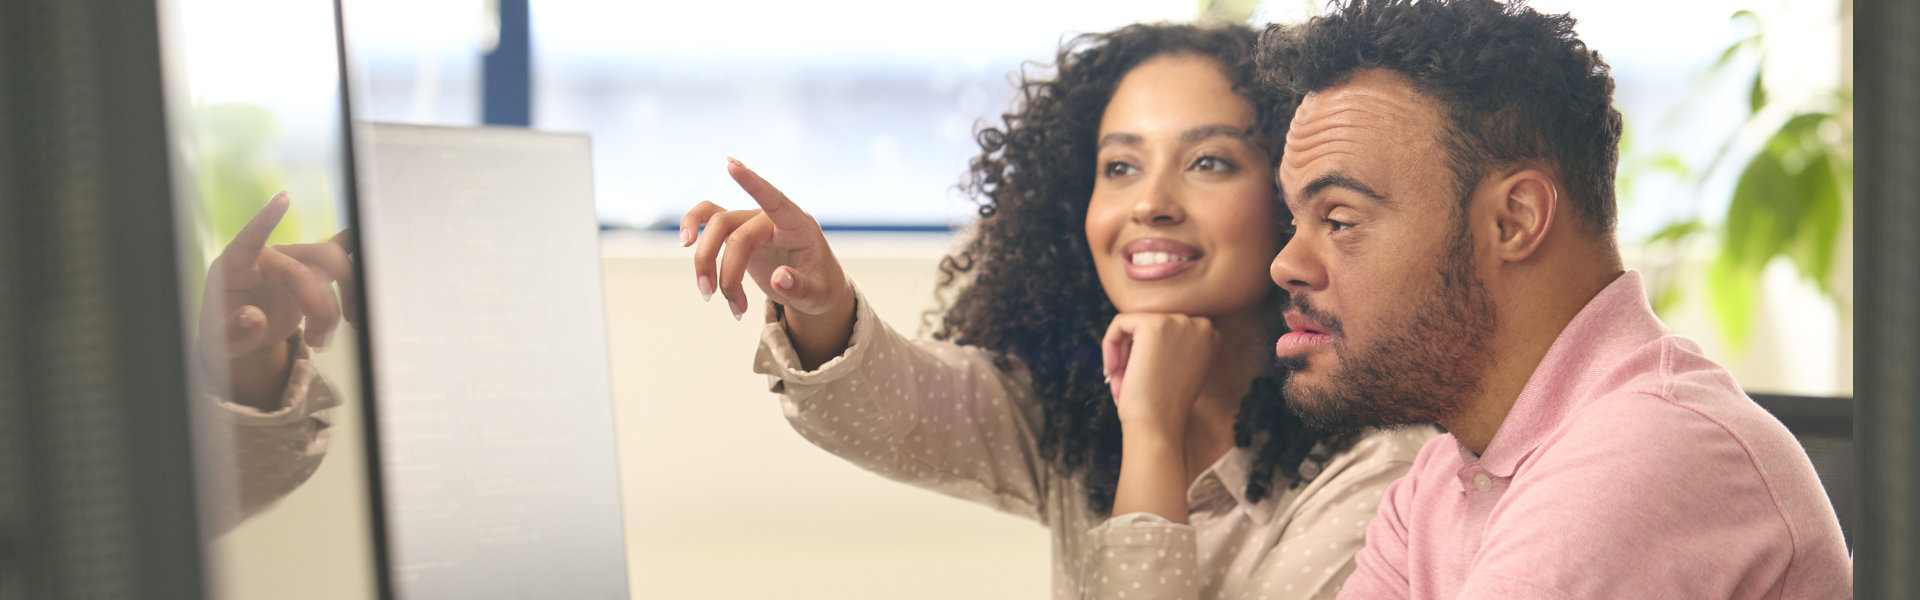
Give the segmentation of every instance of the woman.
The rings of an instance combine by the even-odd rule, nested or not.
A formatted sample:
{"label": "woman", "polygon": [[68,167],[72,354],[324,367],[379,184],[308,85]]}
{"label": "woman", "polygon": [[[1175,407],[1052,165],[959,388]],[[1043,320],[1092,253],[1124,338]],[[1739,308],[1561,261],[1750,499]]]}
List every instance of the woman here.
{"label": "woman", "polygon": [[983,153],[972,161],[970,190],[983,203],[968,245],[941,264],[946,304],[933,340],[909,341],[881,323],[836,262],[817,224],[780,192],[735,160],[727,170],[764,210],[729,211],[705,202],[682,218],[682,245],[695,245],[696,284],[704,295],[720,291],[737,317],[747,309],[742,280],[750,275],[771,303],[755,371],[771,376],[793,426],[815,444],[883,475],[1039,520],[1053,530],[1055,597],[1330,597],[1345,578],[1382,489],[1405,472],[1431,429],[1340,434],[1309,429],[1286,408],[1269,366],[1285,297],[1267,279],[1267,266],[1283,244],[1284,209],[1275,201],[1267,140],[1280,139],[1258,117],[1288,113],[1284,101],[1251,90],[1254,31],[1244,26],[1137,25],[1078,38],[1061,50],[1054,78],[1025,78],[1017,108],[977,136]]}

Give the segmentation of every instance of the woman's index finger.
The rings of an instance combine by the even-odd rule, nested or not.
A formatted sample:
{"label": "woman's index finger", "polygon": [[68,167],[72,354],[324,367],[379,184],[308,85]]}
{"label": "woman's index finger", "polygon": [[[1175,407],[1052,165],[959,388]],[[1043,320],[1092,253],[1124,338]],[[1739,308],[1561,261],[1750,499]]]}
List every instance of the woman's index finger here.
{"label": "woman's index finger", "polygon": [[235,264],[250,265],[256,260],[271,234],[288,211],[291,202],[284,190],[272,197],[241,229],[223,251],[223,255],[231,256]]}
{"label": "woman's index finger", "polygon": [[778,229],[803,229],[814,226],[803,211],[780,191],[737,160],[729,157],[728,173],[760,206],[763,212]]}

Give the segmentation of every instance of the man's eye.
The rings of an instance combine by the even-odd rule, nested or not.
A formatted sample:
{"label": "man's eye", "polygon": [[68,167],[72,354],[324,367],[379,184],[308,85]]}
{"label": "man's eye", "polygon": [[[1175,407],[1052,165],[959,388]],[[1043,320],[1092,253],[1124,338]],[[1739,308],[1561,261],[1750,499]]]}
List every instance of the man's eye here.
{"label": "man's eye", "polygon": [[1110,178],[1116,178],[1135,174],[1138,170],[1134,166],[1124,162],[1118,161],[1109,161],[1104,167],[1105,175]]}

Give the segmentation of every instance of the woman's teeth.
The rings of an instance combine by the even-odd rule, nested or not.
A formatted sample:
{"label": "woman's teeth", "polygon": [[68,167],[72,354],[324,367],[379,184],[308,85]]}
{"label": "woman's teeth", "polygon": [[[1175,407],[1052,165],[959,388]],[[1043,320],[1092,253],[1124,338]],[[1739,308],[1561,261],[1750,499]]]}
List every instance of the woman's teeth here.
{"label": "woman's teeth", "polygon": [[1152,265],[1178,261],[1184,261],[1189,259],[1186,257],[1164,252],[1146,252],[1133,254],[1130,258],[1131,262],[1136,265]]}

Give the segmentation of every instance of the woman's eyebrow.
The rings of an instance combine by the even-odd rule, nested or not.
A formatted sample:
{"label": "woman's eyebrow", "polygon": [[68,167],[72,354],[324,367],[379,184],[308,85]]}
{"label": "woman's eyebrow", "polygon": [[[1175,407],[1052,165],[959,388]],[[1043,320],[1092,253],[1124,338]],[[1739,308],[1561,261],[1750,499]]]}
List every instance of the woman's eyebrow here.
{"label": "woman's eyebrow", "polygon": [[[1251,127],[1241,127],[1225,124],[1209,124],[1188,129],[1180,135],[1181,142],[1190,144],[1218,136],[1234,138],[1252,144]],[[1144,140],[1140,135],[1127,132],[1113,132],[1102,136],[1096,146],[1102,148],[1111,145],[1141,145]]]}
{"label": "woman's eyebrow", "polygon": [[1250,127],[1240,127],[1224,124],[1213,124],[1196,127],[1185,131],[1181,136],[1181,140],[1186,143],[1192,143],[1216,136],[1223,136],[1235,138],[1246,142],[1251,143]]}
{"label": "woman's eyebrow", "polygon": [[1107,134],[1101,137],[1097,144],[1097,148],[1103,148],[1107,146],[1115,144],[1128,145],[1140,145],[1143,141],[1141,136],[1132,133],[1120,132],[1116,132]]}

